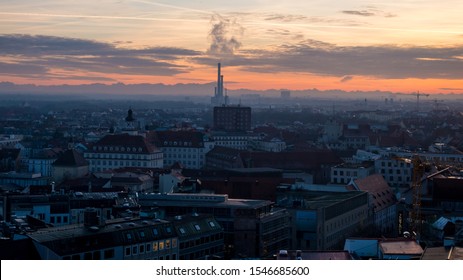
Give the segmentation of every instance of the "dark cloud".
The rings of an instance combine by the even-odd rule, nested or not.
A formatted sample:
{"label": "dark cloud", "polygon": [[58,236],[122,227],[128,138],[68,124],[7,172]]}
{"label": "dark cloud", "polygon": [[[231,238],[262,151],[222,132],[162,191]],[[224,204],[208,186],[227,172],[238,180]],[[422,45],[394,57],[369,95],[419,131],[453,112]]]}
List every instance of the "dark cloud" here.
{"label": "dark cloud", "polygon": [[385,17],[387,18],[396,17],[396,15],[388,12],[383,11],[374,7],[368,7],[367,9],[363,10],[346,10],[340,11],[345,14],[352,15],[367,17],[376,16]]}
{"label": "dark cloud", "polygon": [[451,91],[463,91],[463,88],[439,88],[440,90]]}
{"label": "dark cloud", "polygon": [[368,11],[364,10],[360,11],[350,10],[345,10],[343,11],[342,12],[342,13],[347,14],[353,15],[366,16],[374,16],[375,14],[375,13]]}
{"label": "dark cloud", "polygon": [[353,78],[353,76],[345,76],[339,81],[343,83],[351,81]]}
{"label": "dark cloud", "polygon": [[207,53],[213,55],[233,55],[242,45],[242,44],[237,37],[242,35],[245,29],[240,25],[233,19],[228,19],[218,15],[213,16],[211,21],[212,25],[209,35],[211,42],[210,46]]}
{"label": "dark cloud", "polygon": [[[383,79],[428,78],[463,79],[463,60],[457,58],[463,55],[463,45],[450,47],[402,46],[389,45],[375,46],[339,46],[315,40],[305,40],[295,44],[285,44],[271,50],[244,49],[227,62],[227,66],[241,66],[242,70],[261,73],[271,73],[298,72],[337,77],[344,77],[347,72],[351,76],[366,76]],[[215,63],[209,57],[198,57],[197,62],[211,65]]]}
{"label": "dark cloud", "polygon": [[[187,71],[186,67],[182,66],[178,61],[189,57],[193,57],[202,54],[199,52],[182,48],[154,47],[140,49],[118,48],[112,44],[88,40],[48,36],[14,35],[0,35],[0,56],[7,62],[0,65],[0,73],[12,75],[41,75],[45,78],[59,78],[52,69],[61,69],[67,71],[101,73],[102,76],[108,74],[147,75],[173,75]],[[74,75],[75,80],[80,78]],[[100,76],[97,80],[103,80]]]}
{"label": "dark cloud", "polygon": [[290,22],[307,20],[308,18],[305,16],[301,15],[283,14],[272,14],[265,17],[265,20],[270,21]]}

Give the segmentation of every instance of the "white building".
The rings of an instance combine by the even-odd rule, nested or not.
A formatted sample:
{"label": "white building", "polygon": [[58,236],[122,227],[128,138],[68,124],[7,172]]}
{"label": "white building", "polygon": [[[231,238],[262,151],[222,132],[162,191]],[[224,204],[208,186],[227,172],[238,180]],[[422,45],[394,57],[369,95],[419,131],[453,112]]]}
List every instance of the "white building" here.
{"label": "white building", "polygon": [[241,150],[247,150],[250,146],[250,142],[258,140],[259,137],[256,135],[244,133],[238,133],[218,132],[214,132],[211,137],[215,144],[215,146],[221,146]]}
{"label": "white building", "polygon": [[375,172],[374,165],[370,164],[350,164],[344,163],[336,166],[331,167],[331,183],[338,184],[348,184],[351,180],[355,179],[364,178],[374,173]]}
{"label": "white building", "polygon": [[412,179],[413,169],[413,165],[411,162],[407,162],[399,158],[383,158],[375,161],[375,172],[382,175],[388,184],[392,187],[409,187]]}
{"label": "white building", "polygon": [[176,163],[180,163],[184,168],[193,169],[199,169],[203,167],[205,163],[205,156],[214,146],[214,142],[208,137],[201,132],[185,131],[162,131],[153,133],[149,137],[151,138],[150,142],[155,144],[163,152],[164,158],[163,167],[170,167]]}
{"label": "white building", "polygon": [[158,149],[147,141],[143,136],[139,135],[120,134],[118,135],[107,135],[98,141],[86,152],[84,154],[85,159],[89,162],[89,166],[90,172],[99,172],[118,168],[127,167],[161,168],[163,167],[163,153]]}

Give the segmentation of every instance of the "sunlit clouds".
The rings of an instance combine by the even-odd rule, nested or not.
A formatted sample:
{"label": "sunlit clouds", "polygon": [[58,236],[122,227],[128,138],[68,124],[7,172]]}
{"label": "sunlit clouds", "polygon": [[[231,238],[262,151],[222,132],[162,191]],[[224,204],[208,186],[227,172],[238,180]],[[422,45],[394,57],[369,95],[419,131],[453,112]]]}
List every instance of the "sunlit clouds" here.
{"label": "sunlit clouds", "polygon": [[463,2],[459,1],[415,1],[386,2],[317,0],[286,3],[270,3],[258,1],[237,1],[225,3],[218,1],[157,1],[143,0],[111,1],[56,1],[7,0],[0,3],[0,69],[1,81],[38,84],[141,83],[209,83],[214,80],[216,63],[222,63],[228,89],[272,89],[285,88],[296,89],[389,90],[394,91],[463,92],[463,31],[460,11],[463,10]]}

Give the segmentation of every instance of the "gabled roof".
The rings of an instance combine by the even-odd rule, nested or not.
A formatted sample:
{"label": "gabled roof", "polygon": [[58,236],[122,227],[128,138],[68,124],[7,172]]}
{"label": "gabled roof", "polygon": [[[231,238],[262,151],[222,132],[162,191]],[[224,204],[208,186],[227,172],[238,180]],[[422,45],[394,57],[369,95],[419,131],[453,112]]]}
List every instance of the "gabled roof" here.
{"label": "gabled roof", "polygon": [[82,155],[75,150],[73,149],[69,149],[71,150],[67,150],[60,156],[58,158],[53,164],[54,166],[69,167],[78,167],[87,166],[89,165]]}
{"label": "gabled roof", "polygon": [[371,200],[374,211],[377,212],[392,205],[396,204],[396,198],[391,187],[387,183],[384,179],[381,174],[374,174],[367,177],[359,179],[354,180],[355,187],[361,191],[365,191],[369,193],[372,200]]}
{"label": "gabled roof", "polygon": [[159,151],[156,147],[148,142],[142,135],[132,135],[125,133],[126,134],[108,135],[105,136],[94,144],[91,150],[92,152],[113,153],[125,153],[140,154],[153,153]]}

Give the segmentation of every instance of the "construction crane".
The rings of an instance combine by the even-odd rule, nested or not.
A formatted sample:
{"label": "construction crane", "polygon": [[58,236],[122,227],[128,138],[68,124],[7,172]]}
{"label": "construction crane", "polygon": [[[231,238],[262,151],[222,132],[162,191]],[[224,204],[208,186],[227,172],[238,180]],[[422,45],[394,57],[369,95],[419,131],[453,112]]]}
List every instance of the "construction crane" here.
{"label": "construction crane", "polygon": [[420,96],[424,96],[428,97],[429,95],[430,94],[425,94],[419,92],[419,91],[416,93],[411,94],[414,95],[415,95],[417,99],[417,103],[416,108],[417,112],[419,112],[419,100]]}
{"label": "construction crane", "polygon": [[414,234],[417,239],[421,231],[422,216],[421,213],[421,197],[422,179],[424,175],[425,171],[425,165],[417,154],[414,154],[411,159],[407,158],[399,157],[394,157],[395,160],[402,161],[407,163],[412,164],[412,180],[411,184],[412,198],[412,203],[408,219],[409,224],[407,234],[415,233]]}

